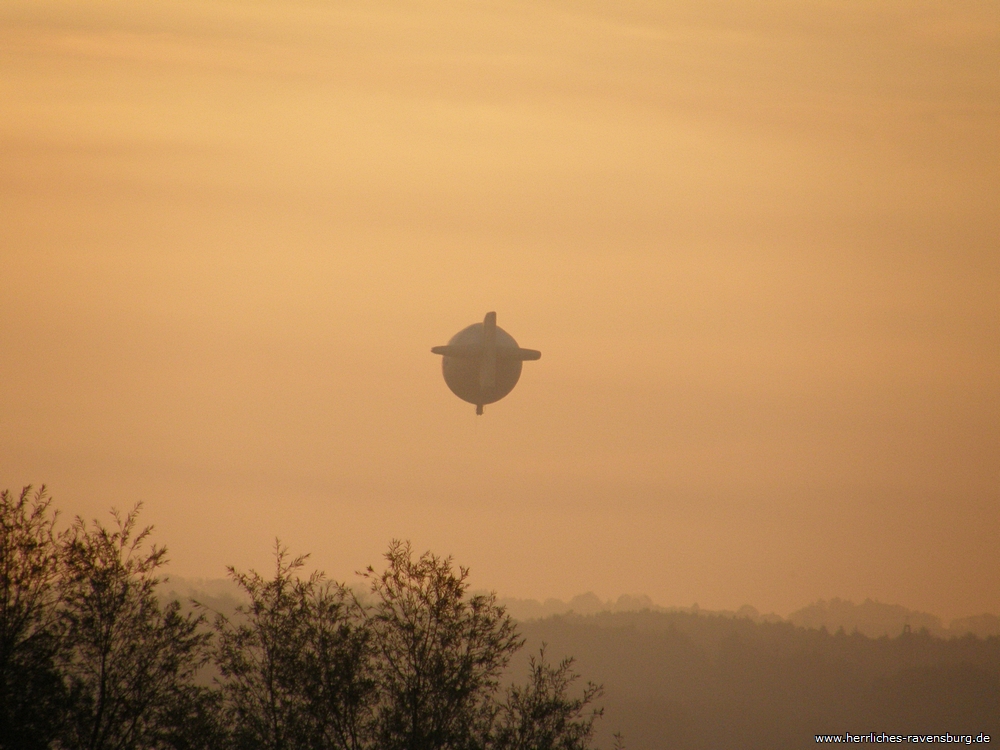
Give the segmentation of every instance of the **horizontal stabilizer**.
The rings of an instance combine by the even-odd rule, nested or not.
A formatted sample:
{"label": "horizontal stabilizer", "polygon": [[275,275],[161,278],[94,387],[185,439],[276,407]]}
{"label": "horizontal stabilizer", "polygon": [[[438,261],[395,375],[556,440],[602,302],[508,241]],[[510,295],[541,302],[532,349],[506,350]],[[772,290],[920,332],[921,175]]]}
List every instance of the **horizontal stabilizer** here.
{"label": "horizontal stabilizer", "polygon": [[516,351],[509,354],[505,351],[499,356],[504,356],[511,357],[511,355],[516,355],[516,358],[525,361],[539,360],[541,356],[541,351],[522,348],[518,348]]}
{"label": "horizontal stabilizer", "polygon": [[445,345],[443,346],[436,346],[431,349],[432,353],[457,358],[470,359],[480,357],[484,348],[480,345]]}
{"label": "horizontal stabilizer", "polygon": [[[483,355],[484,347],[480,345],[444,345],[431,348],[432,353],[440,355],[463,359],[474,359]],[[529,361],[540,359],[541,353],[535,350],[520,348],[497,347],[496,354],[498,359]]]}

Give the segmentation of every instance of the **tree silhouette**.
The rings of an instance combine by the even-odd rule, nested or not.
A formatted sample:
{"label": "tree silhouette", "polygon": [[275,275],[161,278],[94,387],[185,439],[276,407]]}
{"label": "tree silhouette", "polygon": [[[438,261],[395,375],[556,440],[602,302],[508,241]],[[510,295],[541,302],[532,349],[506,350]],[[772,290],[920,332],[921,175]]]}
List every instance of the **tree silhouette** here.
{"label": "tree silhouette", "polygon": [[230,576],[247,595],[250,602],[237,608],[234,618],[218,614],[215,623],[217,638],[214,654],[219,669],[225,709],[225,721],[234,747],[279,750],[333,748],[356,750],[366,747],[374,686],[369,672],[370,643],[355,601],[345,588],[327,580],[319,572],[302,581],[297,575],[307,556],[288,559],[287,550],[275,543],[275,578],[267,580],[253,570],[247,575],[230,568]]}
{"label": "tree silhouette", "polygon": [[266,579],[254,571],[244,574],[230,568],[230,576],[249,598],[231,617],[216,615],[215,656],[231,745],[238,750],[261,748],[268,750],[482,750],[537,747],[570,750],[588,747],[598,710],[586,716],[584,710],[600,693],[600,688],[588,684],[580,698],[569,698],[566,691],[575,678],[569,660],[556,667],[532,659],[529,685],[508,690],[502,703],[501,679],[511,656],[523,643],[513,622],[491,595],[468,596],[468,571],[428,552],[415,559],[410,544],[394,541],[385,556],[387,565],[381,573],[370,567],[361,575],[369,586],[363,602],[344,585],[327,581],[320,572],[301,579],[306,556],[293,558],[276,542],[274,578]]}
{"label": "tree silhouette", "polygon": [[145,553],[141,548],[151,532],[151,526],[136,533],[138,505],[124,517],[112,510],[115,525],[110,530],[95,520],[89,529],[78,516],[63,542],[60,594],[70,647],[61,666],[71,692],[72,703],[64,741],[67,747],[91,750],[145,748],[198,744],[185,730],[185,724],[197,716],[206,692],[194,684],[195,673],[206,662],[209,633],[201,630],[203,616],[181,615],[179,602],[173,601],[162,608],[156,596],[157,571],[165,562],[166,548],[153,546]]}
{"label": "tree silhouette", "polygon": [[[317,573],[301,578],[306,556],[293,558],[276,542],[274,578],[228,570],[247,598],[230,617],[217,613],[213,629],[204,627],[206,614],[183,614],[179,601],[161,602],[157,595],[167,550],[148,543],[153,527],[137,528],[139,505],[124,516],[113,509],[111,527],[77,517],[66,532],[55,533],[56,516],[44,488],[33,494],[29,486],[17,497],[6,491],[0,494],[0,750],[54,748],[65,750],[416,750],[574,750],[588,748],[598,711],[584,712],[601,690],[589,683],[578,699],[566,693],[576,677],[568,660],[553,668],[543,658],[532,660],[529,684],[500,690],[511,655],[524,645],[514,623],[493,594],[468,596],[468,570],[427,552],[416,558],[409,543],[394,541],[385,556],[386,568],[361,573],[368,590],[362,597]],[[198,673],[208,664],[218,670],[214,689]]]}
{"label": "tree silhouette", "polygon": [[376,679],[379,688],[376,745],[385,750],[421,750],[482,747],[498,707],[495,701],[501,675],[512,654],[523,645],[513,621],[491,594],[466,598],[468,569],[461,567],[454,573],[450,557],[443,559],[427,552],[415,561],[410,544],[394,540],[385,556],[388,565],[384,572],[377,574],[370,566],[363,575],[369,584],[373,601],[366,613],[376,648]]}
{"label": "tree silhouette", "polygon": [[[566,658],[554,667],[546,661],[544,644],[537,659],[533,655],[529,660],[530,678],[525,686],[514,685],[508,688],[506,700],[500,710],[493,736],[492,746],[497,750],[583,750],[589,747],[593,734],[594,722],[603,715],[603,709],[592,709],[589,713],[584,709],[604,693],[600,686],[588,682],[581,697],[571,699],[567,690],[580,677],[572,670],[573,658]],[[621,747],[621,737],[616,735],[617,747]]]}
{"label": "tree silhouette", "polygon": [[57,734],[65,707],[65,693],[56,660],[64,644],[58,607],[59,541],[54,531],[57,514],[50,509],[51,502],[43,486],[35,493],[29,485],[16,497],[6,489],[0,495],[0,748],[46,748]]}

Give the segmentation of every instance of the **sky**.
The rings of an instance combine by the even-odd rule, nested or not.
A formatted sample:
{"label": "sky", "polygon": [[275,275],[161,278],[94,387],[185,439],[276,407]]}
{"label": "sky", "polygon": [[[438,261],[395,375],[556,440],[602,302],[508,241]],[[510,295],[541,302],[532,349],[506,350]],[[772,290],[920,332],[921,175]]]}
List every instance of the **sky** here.
{"label": "sky", "polygon": [[[472,586],[523,599],[645,593],[659,604],[789,612],[818,599],[878,599],[950,618],[1000,610],[1000,10],[996,2],[639,0],[226,2],[5,0],[0,15],[0,487],[47,484],[65,521],[139,503],[178,576],[222,578],[227,565],[268,571],[275,538],[335,578],[350,580],[399,537],[470,568]],[[521,346],[542,350],[512,393],[480,416],[448,391],[432,348],[491,311]]]}

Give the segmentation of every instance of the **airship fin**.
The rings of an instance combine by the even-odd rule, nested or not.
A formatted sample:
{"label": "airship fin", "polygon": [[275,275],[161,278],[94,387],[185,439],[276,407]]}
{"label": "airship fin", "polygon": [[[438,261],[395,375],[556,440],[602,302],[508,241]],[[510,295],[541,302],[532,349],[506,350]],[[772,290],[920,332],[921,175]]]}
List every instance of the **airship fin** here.
{"label": "airship fin", "polygon": [[[445,345],[433,347],[430,351],[434,354],[447,356],[462,359],[470,359],[479,358],[483,353],[483,348],[479,346]],[[497,359],[532,361],[540,359],[541,355],[540,351],[522,348],[515,349],[504,347],[496,347],[496,353]]]}
{"label": "airship fin", "polygon": [[477,346],[449,345],[435,346],[430,351],[435,354],[464,359],[478,358],[482,352],[481,347]]}
{"label": "airship fin", "polygon": [[497,329],[495,312],[488,312],[483,321],[483,345],[482,358],[480,366],[480,388],[486,391],[494,390],[496,383],[496,370],[497,356],[496,335]]}
{"label": "airship fin", "polygon": [[498,353],[502,354],[503,357],[510,359],[515,359],[523,361],[539,360],[541,356],[541,351],[522,348],[518,348],[513,350],[498,350]]}

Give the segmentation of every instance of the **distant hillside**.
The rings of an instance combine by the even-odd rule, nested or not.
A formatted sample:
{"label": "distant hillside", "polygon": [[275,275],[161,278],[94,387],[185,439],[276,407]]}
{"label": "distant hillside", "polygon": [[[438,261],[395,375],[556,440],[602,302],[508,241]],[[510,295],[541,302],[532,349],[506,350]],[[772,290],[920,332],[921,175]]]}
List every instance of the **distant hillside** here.
{"label": "distant hillside", "polygon": [[1000,636],[1000,617],[990,614],[982,614],[953,620],[949,629],[950,633],[954,635],[971,634],[984,638],[991,636]]}
{"label": "distant hillside", "polygon": [[907,626],[914,631],[924,629],[934,635],[941,636],[949,635],[940,618],[930,614],[907,609],[899,605],[889,605],[867,599],[860,605],[835,598],[829,601],[820,601],[794,612],[787,617],[788,621],[798,626],[817,629],[824,627],[832,631],[843,629],[849,633],[856,631],[871,637],[900,635]]}
{"label": "distant hillside", "polygon": [[756,748],[774,750],[813,747],[816,733],[920,732],[987,733],[1000,740],[1000,638],[942,638],[916,630],[888,638],[802,628],[789,623],[754,623],[751,619],[691,613],[647,611],[556,616],[520,623],[528,643],[515,670],[522,670],[525,656],[547,642],[551,659],[572,655],[583,678],[604,684],[606,714],[599,729],[603,746],[611,745],[611,733],[621,731],[630,750],[707,750],[711,748]]}
{"label": "distant hillside", "polygon": [[702,614],[747,619],[753,622],[787,622],[802,627],[816,629],[824,628],[832,632],[842,629],[848,633],[859,632],[870,637],[897,636],[908,627],[912,631],[926,630],[939,637],[961,636],[969,633],[982,637],[1000,634],[1000,617],[988,613],[954,620],[948,627],[935,615],[867,599],[860,604],[835,598],[828,601],[821,600],[796,611],[784,618],[774,613],[762,614],[754,606],[746,605],[737,610],[704,610],[695,605],[691,607],[666,607],[657,605],[646,595],[623,595],[614,601],[601,599],[591,592],[576,596],[567,602],[551,598],[543,602],[530,599],[503,598],[499,601],[515,619],[524,621],[571,613],[586,615],[608,612],[637,612],[642,611]]}
{"label": "distant hillside", "polygon": [[[784,619],[747,606],[727,612],[657,607],[647,596],[627,596],[610,603],[588,593],[568,601],[500,600],[517,620],[527,643],[511,666],[512,677],[523,679],[528,657],[546,643],[551,662],[572,655],[582,679],[604,684],[606,715],[598,724],[599,747],[612,747],[614,731],[624,733],[628,750],[703,750],[725,748],[780,750],[815,746],[813,735],[851,731],[986,733],[1000,740],[1000,622],[993,614],[962,619],[946,630],[935,616],[868,600],[859,605],[837,599],[808,606]],[[230,615],[242,597],[231,581],[172,578],[162,588],[166,598],[196,599],[213,610]]]}
{"label": "distant hillside", "polygon": [[[983,614],[953,620],[948,627],[935,615],[868,599],[859,604],[835,598],[828,601],[821,600],[796,611],[784,618],[774,613],[761,613],[751,605],[745,605],[737,610],[704,610],[695,605],[688,607],[667,607],[658,605],[646,594],[623,595],[614,600],[602,600],[591,591],[564,601],[552,598],[543,601],[507,597],[497,600],[515,620],[526,621],[572,613],[583,615],[603,613],[633,612],[690,613],[746,619],[756,623],[772,623],[787,622],[797,626],[814,629],[825,628],[832,633],[842,629],[849,634],[856,631],[869,637],[898,636],[907,626],[915,632],[925,629],[933,635],[941,637],[959,637],[969,633],[979,637],[1000,636],[1000,617],[992,614]],[[241,596],[239,589],[229,579],[207,579],[171,576],[162,589],[165,598],[196,599],[214,610],[227,613],[233,611]]]}
{"label": "distant hillside", "polygon": [[541,602],[531,599],[503,598],[498,600],[516,620],[530,620],[571,613],[586,615],[608,612],[635,612],[642,611],[665,612],[682,612],[714,614],[725,616],[746,618],[756,622],[780,622],[784,619],[775,613],[762,614],[754,607],[746,605],[735,611],[711,611],[701,610],[696,604],[689,608],[679,607],[666,607],[655,604],[650,597],[644,594],[622,595],[616,600],[602,600],[592,592],[575,596],[567,602],[552,598]]}
{"label": "distant hillside", "polygon": [[[796,611],[784,618],[774,613],[761,613],[751,605],[745,605],[737,610],[703,610],[696,604],[690,607],[667,607],[658,605],[646,594],[623,595],[614,600],[602,600],[591,591],[564,601],[552,598],[543,601],[505,597],[497,600],[515,620],[526,621],[572,613],[583,615],[603,613],[633,612],[690,613],[746,619],[756,623],[772,623],[787,622],[802,627],[816,629],[825,628],[832,633],[842,629],[849,634],[857,631],[869,637],[897,636],[908,626],[914,632],[924,629],[938,637],[958,637],[970,633],[979,637],[1000,636],[1000,616],[983,614],[953,620],[947,628],[940,618],[934,615],[868,599],[859,604],[835,598],[828,601],[821,600]],[[216,611],[230,613],[241,599],[241,591],[228,579],[185,578],[171,575],[162,589],[164,598],[195,599]]]}
{"label": "distant hillside", "polygon": [[867,599],[859,605],[835,598],[829,601],[819,601],[790,614],[786,620],[798,626],[817,629],[823,627],[831,631],[842,629],[849,633],[856,631],[871,637],[896,636],[908,628],[912,631],[926,630],[933,635],[941,637],[959,637],[969,633],[981,637],[1000,635],[1000,616],[985,614],[953,620],[946,628],[940,618],[931,614],[907,609],[899,605],[891,605]]}

